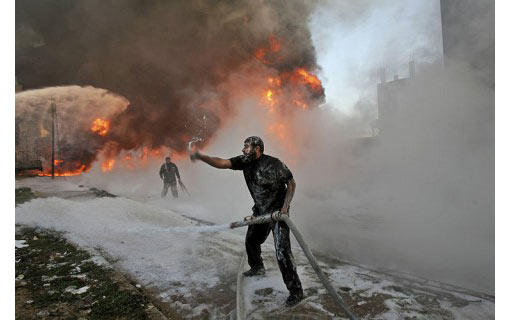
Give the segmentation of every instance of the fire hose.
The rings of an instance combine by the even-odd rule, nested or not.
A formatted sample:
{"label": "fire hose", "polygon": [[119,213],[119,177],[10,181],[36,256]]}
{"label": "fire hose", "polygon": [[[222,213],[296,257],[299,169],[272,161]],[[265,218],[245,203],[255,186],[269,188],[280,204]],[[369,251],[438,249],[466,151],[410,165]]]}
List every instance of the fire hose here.
{"label": "fire hose", "polygon": [[333,287],[330,282],[322,271],[317,261],[297,228],[287,215],[280,215],[278,211],[272,214],[268,214],[261,216],[250,216],[241,221],[233,222],[230,224],[230,228],[237,228],[254,224],[261,224],[273,221],[283,221],[288,225],[297,241],[301,247],[310,264],[326,289],[333,299],[349,317],[352,320],[357,320],[356,316],[351,311],[344,301]]}

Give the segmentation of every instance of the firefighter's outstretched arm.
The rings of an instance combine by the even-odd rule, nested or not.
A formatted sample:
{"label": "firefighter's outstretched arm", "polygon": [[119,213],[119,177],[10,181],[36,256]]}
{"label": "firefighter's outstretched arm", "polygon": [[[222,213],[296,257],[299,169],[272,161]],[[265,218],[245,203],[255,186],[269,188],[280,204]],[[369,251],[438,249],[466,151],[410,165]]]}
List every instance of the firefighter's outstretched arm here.
{"label": "firefighter's outstretched arm", "polygon": [[190,157],[192,161],[200,160],[208,164],[213,167],[221,169],[228,169],[232,168],[232,165],[230,160],[216,157],[211,157],[207,155],[203,154],[202,154],[195,149],[193,149],[190,153]]}

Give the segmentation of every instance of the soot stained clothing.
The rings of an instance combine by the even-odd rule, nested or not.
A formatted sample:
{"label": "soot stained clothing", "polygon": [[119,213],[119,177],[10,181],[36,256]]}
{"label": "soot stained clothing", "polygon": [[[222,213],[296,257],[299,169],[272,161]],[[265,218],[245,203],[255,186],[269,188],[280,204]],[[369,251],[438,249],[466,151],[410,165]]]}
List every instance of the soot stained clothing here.
{"label": "soot stained clothing", "polygon": [[176,175],[179,180],[180,176],[177,166],[171,162],[168,165],[165,161],[161,167],[159,173],[160,176],[163,180],[164,184],[163,189],[161,195],[162,198],[166,197],[169,187],[171,188],[173,197],[176,198],[178,197],[178,193],[176,181]]}
{"label": "soot stained clothing", "polygon": [[168,165],[165,161],[161,167],[159,173],[160,177],[164,180],[165,183],[174,184],[176,184],[176,175],[179,180],[180,176],[179,171],[177,167],[174,163],[170,162]]}
{"label": "soot stained clothing", "polygon": [[259,158],[248,162],[244,160],[245,156],[238,156],[230,159],[232,166],[232,170],[243,170],[244,177],[250,193],[254,201],[253,215],[258,216],[273,212],[281,209],[284,202],[287,188],[286,184],[294,177],[286,165],[276,158],[268,155],[262,154]]}
{"label": "soot stained clothing", "polygon": [[[257,216],[267,214],[282,209],[285,198],[287,189],[287,184],[293,177],[291,171],[279,159],[266,155],[262,154],[259,158],[251,161],[246,161],[244,156],[240,156],[229,159],[231,162],[233,170],[243,170],[244,176],[251,195],[255,203],[253,209],[253,215]],[[302,288],[293,257],[291,247],[289,228],[285,222],[281,221],[277,221],[264,224],[250,225],[246,235],[245,244],[250,267],[256,269],[265,267],[261,255],[261,245],[265,241],[272,230],[274,240],[277,260],[284,282],[288,290],[292,293],[302,293]]]}

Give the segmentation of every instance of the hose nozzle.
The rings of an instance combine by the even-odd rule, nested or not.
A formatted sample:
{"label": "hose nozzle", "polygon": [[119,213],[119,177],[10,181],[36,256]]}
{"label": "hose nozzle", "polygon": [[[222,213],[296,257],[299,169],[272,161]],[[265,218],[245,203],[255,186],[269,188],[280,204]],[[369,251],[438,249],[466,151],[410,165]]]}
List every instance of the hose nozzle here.
{"label": "hose nozzle", "polygon": [[191,150],[192,144],[198,142],[202,142],[203,140],[202,138],[198,137],[193,137],[188,143],[188,152],[190,155],[190,160],[194,161],[195,159],[196,161],[196,153],[193,153],[192,155]]}

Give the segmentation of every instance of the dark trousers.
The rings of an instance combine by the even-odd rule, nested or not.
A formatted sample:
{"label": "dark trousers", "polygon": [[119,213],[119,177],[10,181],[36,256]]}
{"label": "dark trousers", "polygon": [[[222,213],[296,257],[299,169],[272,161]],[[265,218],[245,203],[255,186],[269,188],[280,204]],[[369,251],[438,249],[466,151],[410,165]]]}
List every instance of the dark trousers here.
{"label": "dark trousers", "polygon": [[291,249],[290,235],[288,225],[282,221],[278,221],[276,222],[261,224],[250,225],[249,224],[245,242],[249,264],[251,268],[259,268],[264,267],[261,255],[261,244],[265,242],[272,229],[275,246],[277,261],[285,284],[290,293],[296,293],[302,291],[301,283],[297,273],[295,264]]}
{"label": "dark trousers", "polygon": [[174,198],[177,198],[178,196],[178,192],[176,183],[164,182],[164,186],[161,195],[162,198],[166,197],[168,190],[169,187],[171,187],[172,194]]}

